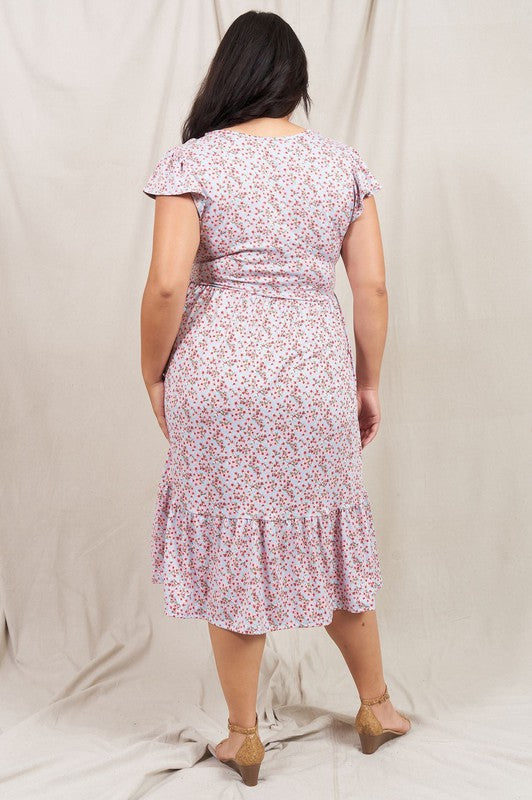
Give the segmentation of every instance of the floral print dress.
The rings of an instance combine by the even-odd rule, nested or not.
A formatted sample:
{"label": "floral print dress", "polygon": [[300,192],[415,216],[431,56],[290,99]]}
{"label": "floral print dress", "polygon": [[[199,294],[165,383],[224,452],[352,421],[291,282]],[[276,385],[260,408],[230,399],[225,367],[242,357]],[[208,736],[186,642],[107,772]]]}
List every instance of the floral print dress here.
{"label": "floral print dress", "polygon": [[364,212],[363,198],[381,187],[355,148],[311,129],[279,138],[254,135],[226,128],[212,131],[165,151],[142,189],[150,197],[191,193],[200,219],[200,242],[192,269],[182,319],[165,372],[164,401],[170,444],[156,499],[152,533],[152,581],[164,585],[164,614],[181,618],[201,618],[225,629],[248,634],[329,624],[337,607],[355,612],[375,608],[375,595],[382,581],[369,497],[363,483],[354,358],[339,301],[334,291],[335,269],[347,227]]}

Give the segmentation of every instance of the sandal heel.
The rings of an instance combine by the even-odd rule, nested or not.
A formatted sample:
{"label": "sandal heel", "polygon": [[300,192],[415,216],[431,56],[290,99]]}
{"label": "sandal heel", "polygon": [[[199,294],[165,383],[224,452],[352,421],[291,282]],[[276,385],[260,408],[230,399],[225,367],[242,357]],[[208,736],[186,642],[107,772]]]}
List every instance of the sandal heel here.
{"label": "sandal heel", "polygon": [[[406,731],[397,731],[383,728],[380,722],[371,708],[372,705],[383,702],[390,698],[385,684],[385,689],[382,695],[375,699],[367,700],[360,698],[361,704],[355,719],[355,728],[359,736],[362,752],[365,754],[372,754],[384,743],[392,739],[402,736],[410,730],[410,726]],[[401,714],[402,717],[410,722],[409,718]]]}
{"label": "sandal heel", "polygon": [[248,786],[256,786],[258,782],[258,777],[261,764],[257,763],[239,767],[239,771],[243,780],[244,784]]}
{"label": "sandal heel", "polygon": [[[246,737],[233,759],[221,760],[221,762],[237,772],[241,777],[245,785],[250,786],[256,786],[258,782],[259,770],[265,754],[265,749],[258,733],[258,719],[256,714],[256,720],[255,725],[247,728],[234,724],[228,719],[228,730],[244,734]],[[209,748],[215,756],[215,751]]]}
{"label": "sandal heel", "polygon": [[390,731],[375,735],[359,732],[359,736],[362,753],[367,754],[373,754],[380,746],[382,744],[389,740],[397,737],[403,735],[402,733]]}

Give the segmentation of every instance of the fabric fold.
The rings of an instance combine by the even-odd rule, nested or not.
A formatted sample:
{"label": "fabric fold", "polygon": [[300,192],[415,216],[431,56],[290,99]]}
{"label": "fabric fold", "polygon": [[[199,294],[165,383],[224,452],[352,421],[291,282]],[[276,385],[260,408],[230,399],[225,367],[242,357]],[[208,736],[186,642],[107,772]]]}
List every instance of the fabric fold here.
{"label": "fabric fold", "polygon": [[355,220],[362,214],[364,209],[363,202],[364,198],[383,188],[381,183],[370,171],[368,166],[361,156],[357,149],[351,148],[353,159],[354,183],[355,188],[354,193],[354,199],[353,212],[351,217],[351,221]]}
{"label": "fabric fold", "polygon": [[179,145],[168,149],[157,163],[142,190],[145,194],[154,199],[158,195],[177,195],[190,193],[197,208],[199,217],[202,217],[207,198],[204,188],[194,172],[190,154],[184,145]]}
{"label": "fabric fold", "polygon": [[333,508],[327,513],[305,517],[262,519],[195,513],[184,509],[172,487],[169,470],[165,470],[158,489],[157,505],[152,532],[152,582],[164,584],[164,612],[168,617],[201,618],[221,627],[249,635],[290,628],[324,625],[331,622],[333,611],[338,608],[356,612],[375,609],[375,593],[383,586],[368,494],[363,489],[349,507]]}

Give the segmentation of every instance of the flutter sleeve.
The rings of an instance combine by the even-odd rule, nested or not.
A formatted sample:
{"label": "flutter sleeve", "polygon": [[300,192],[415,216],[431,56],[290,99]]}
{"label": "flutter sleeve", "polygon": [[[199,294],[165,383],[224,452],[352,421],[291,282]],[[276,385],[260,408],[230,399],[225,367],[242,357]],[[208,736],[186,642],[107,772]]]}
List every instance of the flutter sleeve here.
{"label": "flutter sleeve", "polygon": [[159,195],[178,195],[190,193],[195,203],[200,219],[203,213],[207,198],[204,188],[194,171],[191,157],[182,146],[176,146],[165,152],[153,170],[142,190],[149,197],[154,198]]}
{"label": "flutter sleeve", "polygon": [[351,148],[352,158],[352,163],[354,179],[354,198],[351,222],[358,218],[362,213],[364,209],[363,200],[367,195],[373,195],[375,191],[383,188],[381,184],[378,180],[370,171],[357,149]]}

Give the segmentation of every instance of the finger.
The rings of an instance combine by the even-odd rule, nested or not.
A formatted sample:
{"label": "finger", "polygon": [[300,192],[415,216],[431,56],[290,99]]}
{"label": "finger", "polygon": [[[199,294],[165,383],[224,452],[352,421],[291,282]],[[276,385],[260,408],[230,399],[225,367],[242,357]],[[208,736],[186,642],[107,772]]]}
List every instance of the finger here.
{"label": "finger", "polygon": [[374,423],[368,430],[366,434],[366,438],[365,443],[368,444],[375,438],[379,425],[379,423]]}
{"label": "finger", "polygon": [[169,435],[165,417],[163,416],[158,415],[157,418],[160,427],[163,433],[168,440],[169,440]]}

